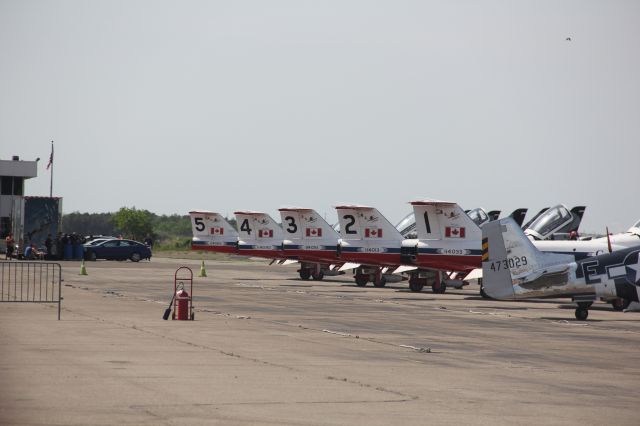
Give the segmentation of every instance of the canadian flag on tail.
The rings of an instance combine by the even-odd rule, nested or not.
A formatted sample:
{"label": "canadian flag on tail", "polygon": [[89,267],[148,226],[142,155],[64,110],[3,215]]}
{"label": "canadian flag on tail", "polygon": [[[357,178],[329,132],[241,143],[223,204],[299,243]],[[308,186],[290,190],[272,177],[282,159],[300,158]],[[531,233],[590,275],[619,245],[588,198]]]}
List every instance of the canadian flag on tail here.
{"label": "canadian flag on tail", "polygon": [[223,235],[224,233],[224,229],[221,227],[212,227],[211,230],[211,234],[214,235]]}
{"label": "canadian flag on tail", "polygon": [[378,228],[365,228],[365,238],[382,238],[382,229]]}
{"label": "canadian flag on tail", "polygon": [[449,238],[465,238],[465,227],[445,227],[445,236]]}
{"label": "canadian flag on tail", "polygon": [[322,229],[320,228],[306,228],[306,237],[322,237]]}
{"label": "canadian flag on tail", "polygon": [[272,238],[273,236],[273,230],[269,229],[260,229],[258,232],[258,237],[261,238]]}

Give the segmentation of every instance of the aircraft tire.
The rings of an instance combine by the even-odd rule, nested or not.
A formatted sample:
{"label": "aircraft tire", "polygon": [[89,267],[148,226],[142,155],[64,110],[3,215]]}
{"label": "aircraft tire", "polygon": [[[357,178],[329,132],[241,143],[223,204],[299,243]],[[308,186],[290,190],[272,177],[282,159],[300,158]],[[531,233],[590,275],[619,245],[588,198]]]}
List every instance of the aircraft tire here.
{"label": "aircraft tire", "polygon": [[362,287],[366,286],[368,282],[368,276],[364,274],[357,274],[355,277],[355,281],[357,286]]}
{"label": "aircraft tire", "polygon": [[443,294],[447,291],[446,290],[447,287],[445,282],[441,282],[440,285],[436,285],[435,282],[432,286],[432,292],[436,294]]}
{"label": "aircraft tire", "polygon": [[575,311],[575,316],[577,320],[581,321],[585,321],[588,317],[588,309],[581,308],[577,308]]}
{"label": "aircraft tire", "polygon": [[375,287],[380,288],[385,287],[386,283],[386,278],[382,276],[381,276],[379,281],[374,281],[374,283],[373,283]]}
{"label": "aircraft tire", "polygon": [[414,292],[419,292],[423,290],[424,284],[419,281],[421,280],[412,278],[410,279],[409,280],[409,286],[411,291]]}
{"label": "aircraft tire", "polygon": [[311,277],[311,273],[309,269],[303,268],[299,270],[299,275],[302,280],[307,280]]}
{"label": "aircraft tire", "polygon": [[615,312],[616,311],[622,311],[628,307],[630,303],[630,301],[625,299],[620,298],[616,298],[611,301],[611,304]]}
{"label": "aircraft tire", "polygon": [[312,279],[318,281],[323,279],[324,277],[324,273],[321,271],[317,273],[312,273],[311,275]]}

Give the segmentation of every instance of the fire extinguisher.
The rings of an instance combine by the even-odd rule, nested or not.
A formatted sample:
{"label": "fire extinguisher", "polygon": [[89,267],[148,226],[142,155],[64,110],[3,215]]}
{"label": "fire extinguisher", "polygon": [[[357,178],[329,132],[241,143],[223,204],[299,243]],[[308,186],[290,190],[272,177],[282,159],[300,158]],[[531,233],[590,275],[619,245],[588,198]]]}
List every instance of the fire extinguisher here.
{"label": "fire extinguisher", "polygon": [[188,292],[182,288],[176,292],[176,299],[175,303],[176,309],[176,320],[189,320],[189,304],[190,298]]}

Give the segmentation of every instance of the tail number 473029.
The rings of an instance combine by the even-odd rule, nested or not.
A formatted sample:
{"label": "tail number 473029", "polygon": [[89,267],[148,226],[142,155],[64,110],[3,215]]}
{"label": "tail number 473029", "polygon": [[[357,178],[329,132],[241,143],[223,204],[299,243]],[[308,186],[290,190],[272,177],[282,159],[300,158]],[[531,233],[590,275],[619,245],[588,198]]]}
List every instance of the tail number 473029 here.
{"label": "tail number 473029", "polygon": [[528,264],[527,257],[525,256],[517,256],[515,257],[511,257],[507,259],[495,261],[491,263],[490,269],[493,271],[498,271],[502,269],[517,268]]}

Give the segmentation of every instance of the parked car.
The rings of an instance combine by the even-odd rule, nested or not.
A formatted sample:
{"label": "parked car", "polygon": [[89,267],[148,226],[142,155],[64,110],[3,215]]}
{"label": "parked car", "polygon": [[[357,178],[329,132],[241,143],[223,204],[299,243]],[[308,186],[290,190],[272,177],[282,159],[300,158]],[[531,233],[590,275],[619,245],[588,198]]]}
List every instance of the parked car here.
{"label": "parked car", "polygon": [[84,258],[90,260],[102,259],[117,260],[124,260],[129,259],[134,262],[146,259],[150,260],[152,255],[150,248],[142,243],[135,241],[122,239],[104,240],[94,245],[88,244],[84,244]]}
{"label": "parked car", "polygon": [[115,239],[118,237],[110,236],[99,235],[93,236],[94,235],[90,236],[85,236],[84,239],[85,240],[84,244],[89,244],[87,243],[95,244],[104,240]]}
{"label": "parked car", "polygon": [[94,246],[103,242],[116,239],[117,238],[98,238],[85,242],[85,244],[83,245],[88,246],[86,245]]}

